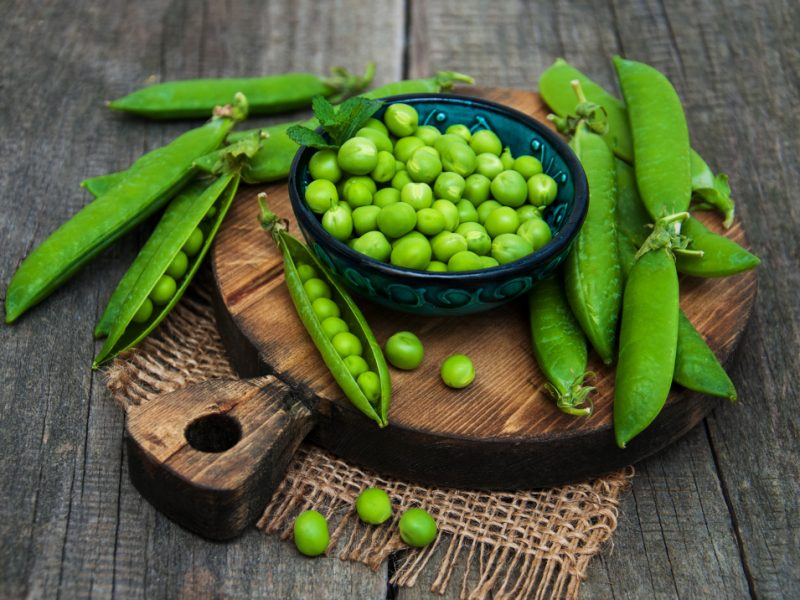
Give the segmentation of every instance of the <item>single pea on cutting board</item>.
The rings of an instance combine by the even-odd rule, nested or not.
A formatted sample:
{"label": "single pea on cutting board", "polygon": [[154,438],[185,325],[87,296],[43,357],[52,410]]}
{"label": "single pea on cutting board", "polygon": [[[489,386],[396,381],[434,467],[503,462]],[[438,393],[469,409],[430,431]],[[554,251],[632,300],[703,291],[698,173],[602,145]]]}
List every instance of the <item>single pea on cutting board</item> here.
{"label": "single pea on cutting board", "polygon": [[[217,237],[212,255],[218,322],[231,362],[242,377],[256,377],[270,372],[270,377],[240,382],[209,382],[161,397],[130,411],[128,428],[133,481],[144,496],[173,519],[208,538],[224,539],[236,536],[261,509],[276,486],[293,451],[304,437],[344,458],[385,475],[428,484],[476,489],[526,489],[586,479],[640,460],[682,436],[722,401],[674,386],[665,407],[653,425],[621,451],[614,442],[612,415],[614,371],[592,353],[588,367],[596,373],[595,414],[586,420],[561,413],[545,390],[546,381],[533,360],[525,299],[496,310],[466,317],[428,318],[392,312],[355,297],[380,344],[401,329],[414,332],[425,346],[425,359],[415,371],[391,369],[392,401],[387,427],[380,428],[351,405],[333,379],[297,315],[283,280],[283,256],[260,227],[257,193],[268,192],[271,211],[289,219],[289,231],[297,234],[285,183],[241,189]],[[681,307],[723,362],[730,357],[745,327],[756,293],[756,272],[750,271],[725,279],[682,279]],[[506,104],[544,121],[548,112],[536,93],[518,90],[470,88],[468,93]],[[457,391],[445,386],[438,373],[444,358],[456,353],[466,354],[475,362],[476,378],[469,387]],[[745,233],[737,221],[724,235],[746,246]],[[699,218],[716,233],[724,233],[713,216],[700,213]],[[197,430],[211,438],[210,446],[197,446]]]}

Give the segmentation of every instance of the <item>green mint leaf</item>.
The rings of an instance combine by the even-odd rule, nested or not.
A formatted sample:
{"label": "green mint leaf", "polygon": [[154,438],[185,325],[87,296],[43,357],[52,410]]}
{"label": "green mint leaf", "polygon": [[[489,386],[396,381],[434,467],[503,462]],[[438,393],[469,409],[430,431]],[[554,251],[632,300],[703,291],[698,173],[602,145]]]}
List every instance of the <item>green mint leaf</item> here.
{"label": "green mint leaf", "polygon": [[334,149],[339,147],[329,143],[318,133],[306,127],[294,125],[287,129],[286,133],[290,139],[302,146],[307,146],[319,149]]}
{"label": "green mint leaf", "polygon": [[337,115],[336,110],[332,104],[322,95],[313,96],[311,104],[314,114],[323,126],[334,124],[337,122]]}
{"label": "green mint leaf", "polygon": [[325,130],[338,145],[342,144],[353,136],[366,122],[384,104],[380,101],[359,97],[354,97],[349,99],[339,106],[336,117],[336,126],[325,126]]}

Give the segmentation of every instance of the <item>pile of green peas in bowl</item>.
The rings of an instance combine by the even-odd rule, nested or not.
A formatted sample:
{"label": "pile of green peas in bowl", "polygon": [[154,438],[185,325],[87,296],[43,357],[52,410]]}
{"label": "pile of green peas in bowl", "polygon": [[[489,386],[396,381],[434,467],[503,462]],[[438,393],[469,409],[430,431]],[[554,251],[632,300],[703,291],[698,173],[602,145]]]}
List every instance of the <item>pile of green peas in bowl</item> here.
{"label": "pile of green peas in bowl", "polygon": [[560,263],[582,222],[586,207],[585,177],[571,150],[543,125],[520,113],[488,101],[449,95],[387,98],[385,106],[352,137],[337,149],[315,150],[303,148],[296,158],[290,177],[290,196],[301,229],[318,257],[349,287],[387,306],[420,314],[465,314],[493,307],[521,294]]}

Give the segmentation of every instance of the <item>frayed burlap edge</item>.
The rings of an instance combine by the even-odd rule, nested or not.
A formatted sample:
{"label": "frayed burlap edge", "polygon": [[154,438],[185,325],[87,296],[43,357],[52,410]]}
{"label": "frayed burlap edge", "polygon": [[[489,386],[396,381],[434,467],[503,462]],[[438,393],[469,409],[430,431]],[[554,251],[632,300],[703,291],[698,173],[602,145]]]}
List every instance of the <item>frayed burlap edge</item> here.
{"label": "frayed burlap edge", "polygon": [[[357,467],[313,446],[303,443],[257,525],[265,532],[291,538],[294,517],[303,510],[317,509],[328,517],[332,534],[328,554],[366,564],[375,570],[393,554],[392,584],[412,587],[426,568],[434,569],[431,591],[443,594],[455,580],[461,598],[576,598],[591,558],[603,549],[616,529],[619,499],[633,475],[632,467],[588,482],[540,490],[499,493],[432,488],[386,478]],[[207,293],[202,284],[193,287],[158,330],[136,349],[115,360],[106,371],[108,389],[123,408],[208,378],[235,378],[218,333]],[[430,547],[411,551],[397,536],[397,522],[405,507],[424,506],[436,519],[441,533]],[[361,524],[354,511],[355,498],[362,489],[373,486],[383,488],[391,496],[395,510],[392,521],[377,527]]]}

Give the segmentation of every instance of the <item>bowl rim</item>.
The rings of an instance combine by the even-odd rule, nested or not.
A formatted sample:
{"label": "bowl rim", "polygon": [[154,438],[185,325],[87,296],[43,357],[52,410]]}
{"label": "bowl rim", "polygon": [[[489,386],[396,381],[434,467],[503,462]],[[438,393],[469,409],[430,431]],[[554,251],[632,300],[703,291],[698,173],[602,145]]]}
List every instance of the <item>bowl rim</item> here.
{"label": "bowl rim", "polygon": [[[535,131],[559,154],[573,178],[574,196],[574,207],[569,217],[549,243],[523,258],[501,265],[472,271],[440,272],[418,270],[395,266],[370,257],[357,251],[330,235],[302,199],[301,178],[297,176],[300,163],[306,154],[314,150],[308,146],[300,146],[291,164],[288,185],[291,205],[300,229],[308,226],[315,239],[327,239],[334,249],[362,266],[366,266],[386,277],[396,279],[416,280],[420,283],[448,285],[458,282],[472,284],[491,278],[522,274],[535,271],[565,250],[577,236],[588,211],[588,184],[585,172],[578,158],[568,144],[543,123],[520,111],[491,100],[460,94],[436,93],[414,93],[375,98],[387,104],[418,100],[444,100],[483,105],[523,123]],[[315,130],[322,134],[322,126]]]}

